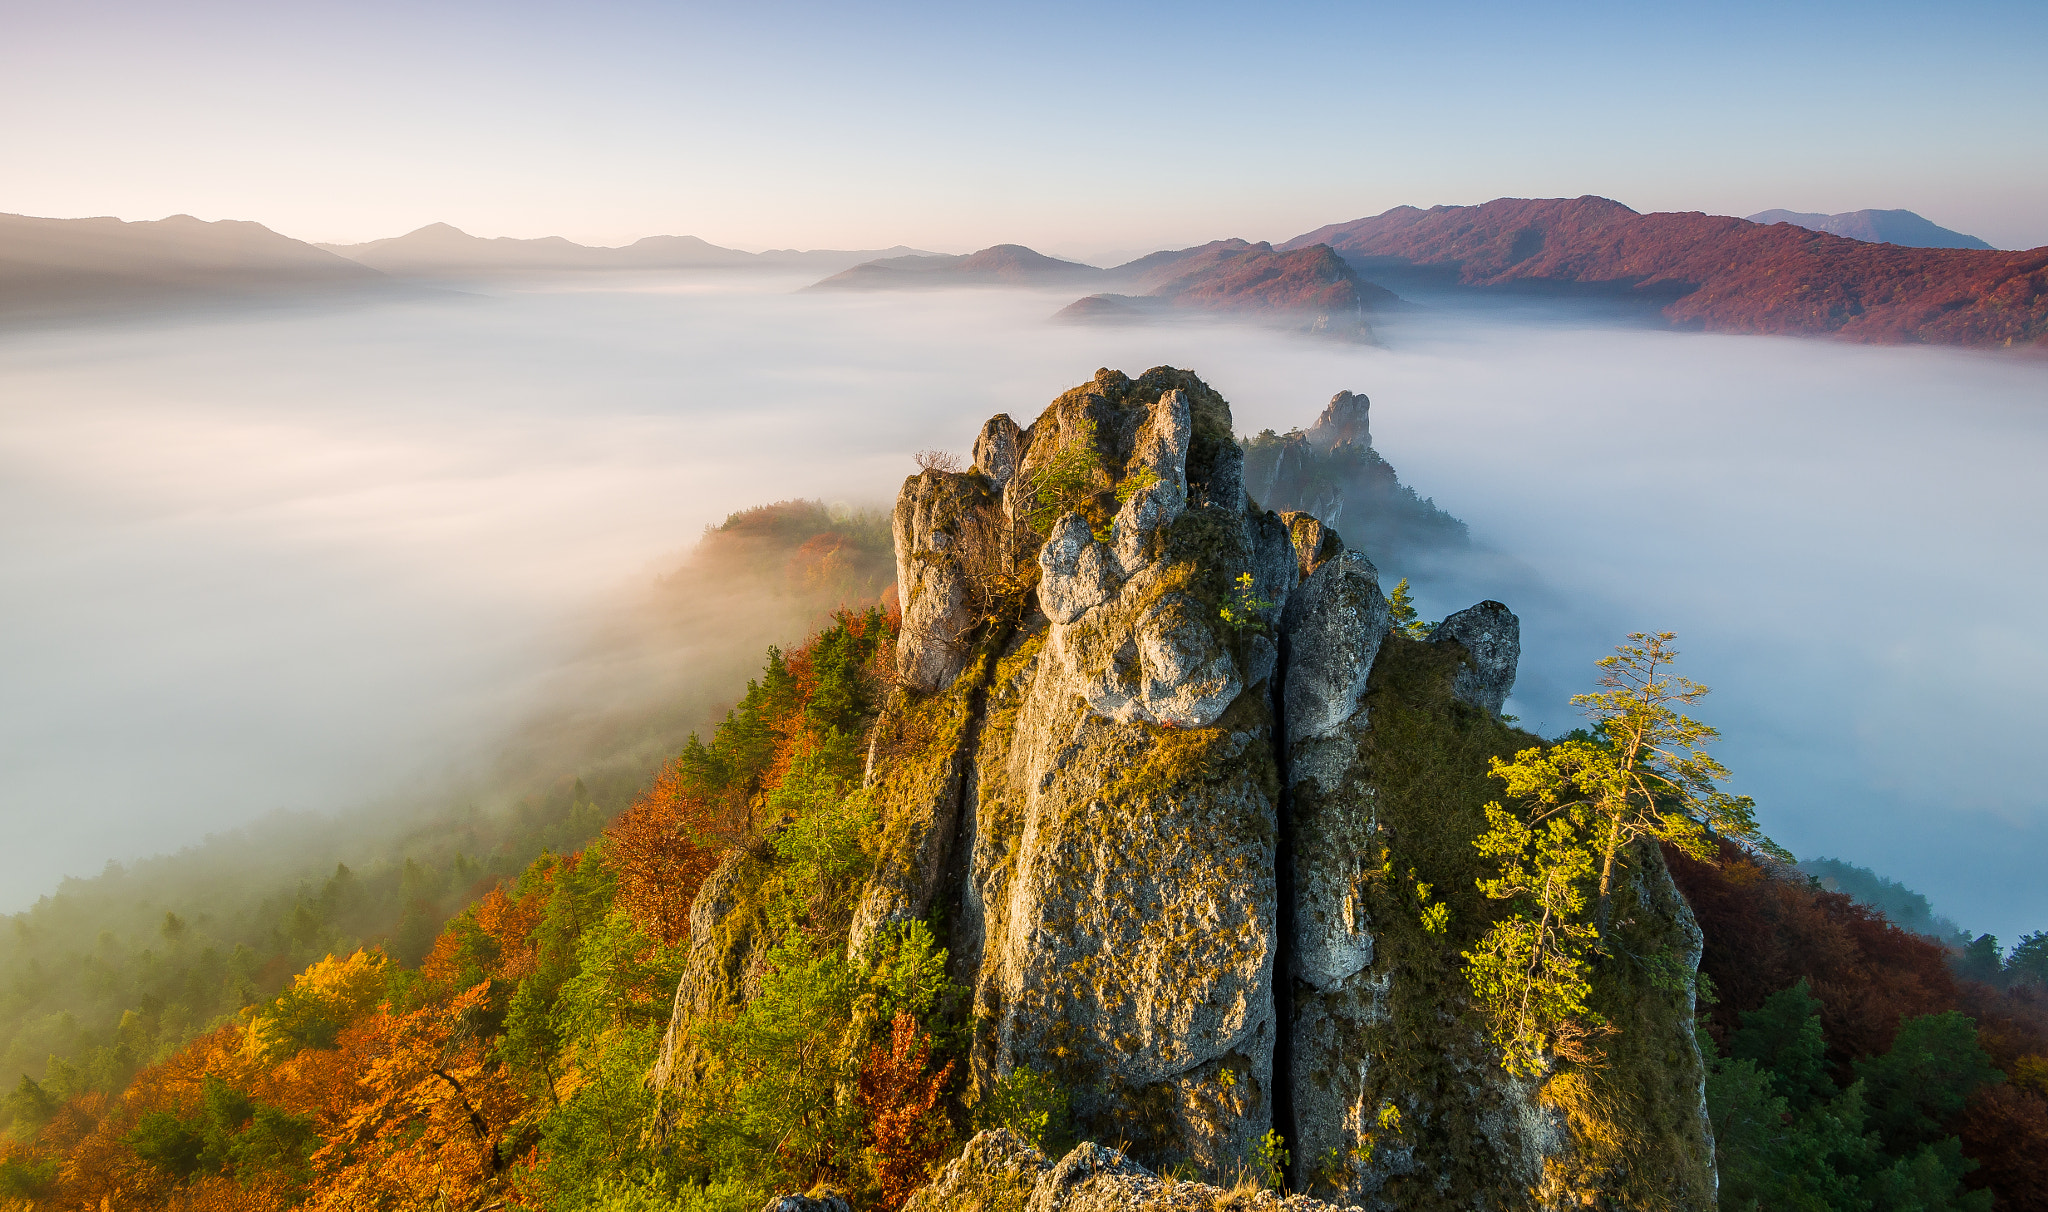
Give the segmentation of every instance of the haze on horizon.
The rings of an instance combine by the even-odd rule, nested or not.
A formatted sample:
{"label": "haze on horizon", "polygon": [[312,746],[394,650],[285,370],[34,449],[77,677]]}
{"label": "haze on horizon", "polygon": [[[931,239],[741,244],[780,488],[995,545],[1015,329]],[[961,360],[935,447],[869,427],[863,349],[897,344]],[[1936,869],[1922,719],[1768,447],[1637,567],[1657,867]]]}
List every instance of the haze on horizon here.
{"label": "haze on horizon", "polygon": [[0,55],[2,210],[43,216],[250,218],[301,240],[360,243],[444,220],[476,235],[549,236],[615,246],[649,234],[692,234],[732,248],[913,246],[958,252],[1006,241],[1093,260],[1233,236],[1276,240],[1395,206],[1602,193],[1643,211],[1904,208],[2011,249],[2048,244],[2048,158],[2034,94],[2048,11],[2020,0],[1957,5],[1748,3],[1689,9],[1593,4],[1467,6],[1456,15],[1392,4],[1028,6],[976,11],[927,5],[716,8],[629,2],[583,6],[371,3],[280,8],[233,0],[166,6],[91,0],[11,9]]}

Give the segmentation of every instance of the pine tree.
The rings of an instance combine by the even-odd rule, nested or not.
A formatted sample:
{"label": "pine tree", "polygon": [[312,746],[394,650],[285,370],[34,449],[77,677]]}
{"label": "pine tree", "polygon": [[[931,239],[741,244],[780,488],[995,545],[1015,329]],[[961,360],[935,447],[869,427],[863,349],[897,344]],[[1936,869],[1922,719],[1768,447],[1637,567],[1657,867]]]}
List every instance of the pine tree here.
{"label": "pine tree", "polygon": [[[1707,693],[1706,687],[1665,672],[1675,655],[1667,633],[1635,634],[1600,662],[1602,691],[1573,697],[1595,723],[1591,731],[1491,762],[1491,772],[1524,807],[1519,816],[1496,803],[1485,806],[1489,827],[1473,844],[1500,874],[1478,884],[1488,898],[1511,902],[1512,908],[1465,957],[1467,979],[1512,1072],[1536,1073],[1547,1050],[1569,1058],[1590,1058],[1589,1037],[1612,1030],[1588,1006],[1590,963],[1605,948],[1612,892],[1637,842],[1663,842],[1702,862],[1714,858],[1717,833],[1787,862],[1792,857],[1759,832],[1752,800],[1719,789],[1729,772],[1703,749],[1717,731],[1679,713],[1672,704],[1691,704]],[[1585,919],[1588,883],[1597,871],[1591,923]]]}
{"label": "pine tree", "polygon": [[1393,630],[1410,638],[1427,639],[1433,632],[1435,624],[1421,621],[1413,602],[1408,579],[1403,577],[1388,596],[1393,622]]}

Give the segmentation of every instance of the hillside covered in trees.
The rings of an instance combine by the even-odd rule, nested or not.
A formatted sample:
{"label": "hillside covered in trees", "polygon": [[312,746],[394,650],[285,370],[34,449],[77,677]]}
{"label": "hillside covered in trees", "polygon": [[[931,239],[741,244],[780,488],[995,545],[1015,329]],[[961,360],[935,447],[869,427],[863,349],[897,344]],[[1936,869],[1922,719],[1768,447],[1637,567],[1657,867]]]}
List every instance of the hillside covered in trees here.
{"label": "hillside covered in trees", "polygon": [[725,709],[720,688],[743,684],[761,646],[792,632],[800,634],[842,604],[875,601],[892,578],[885,521],[812,502],[789,502],[738,512],[708,532],[683,566],[611,615],[490,770],[437,803],[404,802],[334,818],[281,815],[182,852],[64,884],[0,929],[0,1071],[64,1092],[116,1095],[139,1067],[164,1060],[189,1040],[280,992],[293,976],[324,957],[371,945],[402,965],[420,962],[447,918],[545,853],[573,853],[634,799],[650,773]]}
{"label": "hillside covered in trees", "polygon": [[[754,1212],[778,1194],[809,1191],[864,1209],[1258,1206],[1276,1188],[1370,1209],[1554,1206],[2031,1211],[2048,1205],[2048,991],[2040,934],[1978,956],[1885,919],[1846,863],[1824,883],[1775,856],[1743,802],[1712,799],[1713,768],[1691,758],[1636,841],[1606,840],[1558,788],[1621,753],[1626,711],[1567,738],[1535,738],[1499,715],[1520,651],[1514,615],[1490,601],[1426,627],[1389,603],[1368,558],[1311,514],[1254,508],[1226,402],[1193,375],[1163,367],[1135,379],[1105,370],[1024,427],[993,418],[965,472],[934,464],[905,483],[887,547],[872,524],[795,504],[737,514],[699,549],[770,570],[738,591],[842,606],[801,643],[770,646],[737,700],[675,734],[676,715],[551,724],[617,774],[532,788],[516,812],[436,818],[320,879],[195,900],[204,862],[80,881],[17,920],[9,971],[12,1085],[0,1149],[0,1207],[166,1209],[403,1208]],[[1554,963],[1542,1031],[1527,1033],[1484,984],[1486,954]],[[82,941],[78,924],[125,916],[125,932]],[[1546,943],[1547,907],[1581,932]]]}
{"label": "hillside covered in trees", "polygon": [[1568,199],[1501,198],[1476,206],[1397,207],[1378,215],[1316,229],[1280,246],[1285,249],[1327,244],[1369,276],[1406,290],[1424,284],[1475,290],[1630,298],[1658,310],[1673,326],[1725,333],[1820,336],[1876,344],[1912,343],[2039,350],[2048,338],[2048,247],[2020,252],[1875,244],[1783,223],[1766,224],[1697,212],[1638,212],[1610,199],[1590,195]]}

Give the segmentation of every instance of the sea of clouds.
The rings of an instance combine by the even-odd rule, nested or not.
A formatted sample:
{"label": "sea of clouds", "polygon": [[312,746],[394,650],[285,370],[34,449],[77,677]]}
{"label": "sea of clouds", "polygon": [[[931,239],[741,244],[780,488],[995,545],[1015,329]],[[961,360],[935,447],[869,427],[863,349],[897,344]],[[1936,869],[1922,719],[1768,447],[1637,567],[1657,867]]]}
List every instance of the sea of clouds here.
{"label": "sea of clouds", "polygon": [[1066,297],[999,291],[867,296],[804,293],[781,277],[696,275],[495,287],[367,307],[161,317],[0,335],[0,809],[12,844],[0,850],[0,912],[23,907],[67,875],[178,847],[278,808],[329,811],[421,793],[489,756],[547,694],[609,606],[674,566],[704,526],[743,506],[794,496],[883,506],[921,446],[965,450],[982,419],[1004,410],[1021,422],[1097,368],[1191,367],[1232,400],[1240,432],[1305,425],[1340,388],[1371,395],[1375,443],[1409,483],[1470,524],[1479,555],[1385,573],[1414,576],[1427,614],[1498,597],[1524,617],[1523,673],[1510,709],[1547,735],[1575,726],[1568,695],[1590,688],[1594,660],[1630,630],[1677,630],[1685,672],[1715,688],[1699,713],[1726,732],[1720,752],[1776,837],[1799,854],[1847,857],[1922,890],[1959,923],[2006,938],[2048,926],[2048,800],[2029,762],[2047,726],[2048,643],[2039,616],[2048,581],[2048,367],[1994,355],[1661,332],[1537,309],[1416,310],[1384,326],[1379,346],[1353,346],[1224,322],[1089,330],[1045,322]]}

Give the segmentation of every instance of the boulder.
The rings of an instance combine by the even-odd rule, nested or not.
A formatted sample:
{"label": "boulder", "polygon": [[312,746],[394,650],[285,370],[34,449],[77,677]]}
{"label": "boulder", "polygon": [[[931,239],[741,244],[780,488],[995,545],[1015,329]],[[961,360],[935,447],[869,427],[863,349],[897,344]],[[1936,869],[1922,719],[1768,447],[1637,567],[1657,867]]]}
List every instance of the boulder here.
{"label": "boulder", "polygon": [[1007,414],[998,414],[986,423],[973,444],[974,467],[988,478],[999,496],[1016,473],[1020,456],[1022,433]]}
{"label": "boulder", "polygon": [[852,1206],[843,1195],[829,1190],[810,1194],[775,1196],[764,1205],[762,1212],[852,1212]]}
{"label": "boulder", "polygon": [[1446,617],[1431,633],[1432,643],[1457,644],[1464,649],[1468,660],[1457,676],[1453,692],[1462,701],[1498,717],[1516,679],[1520,651],[1519,620],[1504,604],[1488,600]]}
{"label": "boulder", "polygon": [[1230,1190],[1206,1183],[1164,1178],[1113,1148],[1083,1141],[1056,1164],[1005,1129],[979,1133],[931,1185],[914,1194],[904,1212],[950,1212],[954,1209],[1013,1209],[1017,1212],[1218,1212],[1339,1212],[1338,1206],[1302,1195],[1282,1195],[1244,1182]]}

